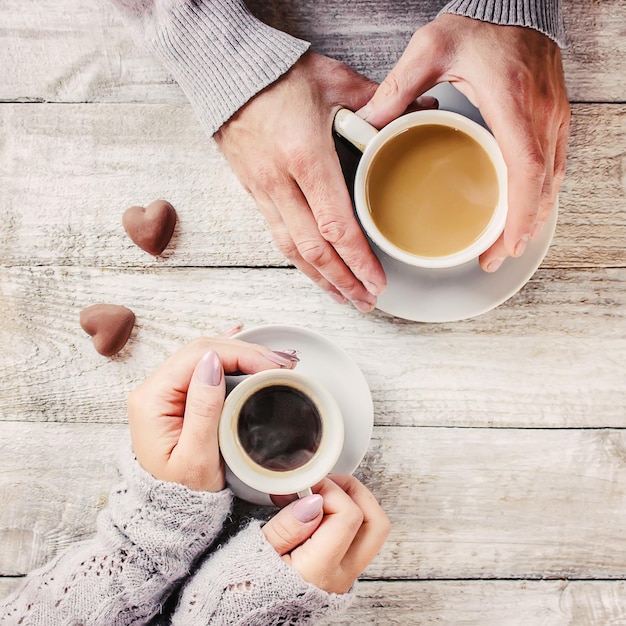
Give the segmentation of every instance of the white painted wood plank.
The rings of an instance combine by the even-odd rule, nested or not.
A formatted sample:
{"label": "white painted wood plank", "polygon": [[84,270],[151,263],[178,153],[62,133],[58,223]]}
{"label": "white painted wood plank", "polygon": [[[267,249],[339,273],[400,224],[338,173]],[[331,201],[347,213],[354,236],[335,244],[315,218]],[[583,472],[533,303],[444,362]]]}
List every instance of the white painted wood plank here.
{"label": "white painted wood plank", "polygon": [[185,97],[178,86],[151,56],[135,43],[111,3],[90,0],[29,2],[27,6],[17,0],[1,0],[0,8],[0,100],[72,102],[94,101],[161,102],[186,102]]}
{"label": "white painted wood plank", "polygon": [[[497,309],[477,318],[456,323],[426,325],[397,320],[379,312],[364,316],[347,306],[335,305],[295,270],[171,269],[126,271],[80,268],[0,268],[0,289],[3,313],[0,319],[0,340],[5,358],[0,362],[0,416],[5,420],[123,422],[125,394],[179,347],[202,333],[213,337],[241,320],[248,328],[275,322],[313,328],[344,346],[363,370],[373,392],[377,424],[572,427],[623,426],[626,403],[626,342],[624,317],[626,313],[626,270],[540,272],[519,294]],[[112,360],[98,355],[77,322],[81,309],[98,302],[121,303],[137,313],[137,323],[128,345]]]}
{"label": "white painted wood plank", "polygon": [[107,505],[110,488],[118,479],[118,451],[129,438],[126,425],[74,425],[70,427],[51,424],[34,429],[28,425],[16,423],[0,424],[0,499],[3,503],[0,513],[0,574],[13,576],[20,575],[42,565],[73,542],[94,536],[96,514]]}
{"label": "white painted wood plank", "polygon": [[[357,589],[357,596],[353,604],[345,614],[325,623],[335,625],[379,625],[440,624],[472,626],[588,626],[592,624],[621,624],[626,618],[626,586],[624,581],[419,581],[378,582],[361,581]],[[21,578],[0,578],[0,599],[16,589]]]}
{"label": "white painted wood plank", "polygon": [[[626,618],[626,586],[624,581],[409,581],[380,582],[361,581],[358,586],[356,599],[346,613],[325,623],[335,625],[379,625],[440,624],[472,626],[588,626],[592,624],[621,624]],[[0,578],[0,599],[18,588],[21,578]]]}
{"label": "white painted wood plank", "polygon": [[564,581],[421,581],[399,582],[362,582],[358,588],[357,598],[346,614],[326,623],[328,624],[393,625],[501,626],[582,626],[618,624],[626,623],[626,586],[623,581],[610,582]]}
{"label": "white painted wood plank", "polygon": [[[275,249],[264,220],[213,143],[203,136],[188,107],[159,105],[0,105],[0,182],[3,190],[0,207],[4,220],[0,235],[0,264],[32,264],[118,266],[250,266],[287,265],[281,254]],[[626,180],[622,174],[626,163],[623,147],[626,143],[626,112],[622,106],[580,105],[574,107],[569,169],[561,196],[561,210],[556,235],[543,267],[625,266]],[[156,260],[130,242],[121,225],[121,213],[132,204],[146,204],[159,197],[167,198],[177,208],[180,220],[172,242],[163,257]]]}
{"label": "white painted wood plank", "polygon": [[[393,523],[389,540],[366,572],[366,577],[393,579],[621,578],[626,566],[626,430],[552,430],[377,427],[359,475],[378,498]],[[0,500],[6,504],[0,511],[0,575],[18,575],[42,564],[73,541],[88,536],[115,476],[114,454],[127,435],[124,425],[0,423]]]}
{"label": "white painted wood plank", "polygon": [[[170,78],[150,56],[136,46],[111,5],[87,0],[47,0],[29,4],[27,8],[17,0],[1,0],[0,9],[0,100],[20,99],[71,102],[91,101],[108,102],[184,102],[184,96]],[[278,1],[255,0],[249,4],[254,11],[270,24],[311,41],[317,51],[342,60],[375,80],[381,80],[400,56],[415,28],[433,17],[444,4],[443,0],[412,0],[400,3],[381,3],[370,0],[348,3],[337,1],[284,3]],[[622,101],[624,97],[623,83],[617,78],[626,72],[626,44],[621,29],[625,0],[582,1],[565,0],[563,4],[570,45],[564,52],[565,69],[571,98],[577,101]]]}

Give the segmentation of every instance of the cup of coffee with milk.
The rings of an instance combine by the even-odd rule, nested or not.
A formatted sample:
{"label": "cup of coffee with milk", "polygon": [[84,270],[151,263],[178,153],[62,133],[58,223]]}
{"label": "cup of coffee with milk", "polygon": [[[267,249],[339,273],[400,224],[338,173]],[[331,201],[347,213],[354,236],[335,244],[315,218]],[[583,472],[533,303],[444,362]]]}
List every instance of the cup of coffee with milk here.
{"label": "cup of coffee with milk", "polygon": [[243,485],[263,494],[280,495],[295,494],[302,496],[310,494],[310,489],[332,471],[342,453],[344,441],[344,423],[339,405],[331,393],[315,379],[290,370],[267,370],[246,377],[230,392],[225,401],[218,428],[219,446],[227,468]]}
{"label": "cup of coffee with milk", "polygon": [[413,266],[433,269],[455,267],[474,260],[497,240],[504,228],[507,212],[507,171],[499,146],[489,131],[472,120],[454,112],[439,110],[418,111],[401,116],[379,131],[347,109],[340,109],[335,117],[334,130],[364,152],[355,176],[354,197],[356,212],[363,229],[372,242],[392,258]]}

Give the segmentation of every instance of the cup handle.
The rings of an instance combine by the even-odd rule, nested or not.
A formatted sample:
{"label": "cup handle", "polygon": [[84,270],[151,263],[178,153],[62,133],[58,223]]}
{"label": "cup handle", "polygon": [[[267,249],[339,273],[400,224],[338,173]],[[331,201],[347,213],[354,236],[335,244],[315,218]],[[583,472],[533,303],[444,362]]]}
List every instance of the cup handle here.
{"label": "cup handle", "polygon": [[333,124],[333,129],[340,135],[352,144],[358,149],[363,152],[368,144],[377,134],[378,130],[369,124],[350,110],[343,108],[336,113]]}
{"label": "cup handle", "polygon": [[304,498],[308,496],[313,495],[312,489],[310,488],[305,489],[305,490],[298,492],[297,493],[298,498]]}

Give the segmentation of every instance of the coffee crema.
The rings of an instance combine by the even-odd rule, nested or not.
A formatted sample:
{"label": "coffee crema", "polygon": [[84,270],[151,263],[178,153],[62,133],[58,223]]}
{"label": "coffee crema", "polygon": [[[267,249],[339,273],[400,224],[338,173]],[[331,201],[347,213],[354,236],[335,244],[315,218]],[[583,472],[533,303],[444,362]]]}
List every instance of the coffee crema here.
{"label": "coffee crema", "polygon": [[265,469],[273,471],[288,471],[301,467],[311,459],[319,448],[322,436],[322,422],[320,414],[314,402],[301,391],[286,385],[273,385],[258,390],[245,400],[241,408],[237,425],[237,434],[241,445],[252,461]]}
{"label": "coffee crema", "polygon": [[426,257],[439,257],[454,254],[468,247],[481,236],[489,223],[498,203],[499,185],[495,168],[485,150],[471,137],[462,131],[444,125],[426,124],[407,129],[388,141],[373,158],[366,180],[366,196],[371,217],[382,234],[393,244],[411,254]]}

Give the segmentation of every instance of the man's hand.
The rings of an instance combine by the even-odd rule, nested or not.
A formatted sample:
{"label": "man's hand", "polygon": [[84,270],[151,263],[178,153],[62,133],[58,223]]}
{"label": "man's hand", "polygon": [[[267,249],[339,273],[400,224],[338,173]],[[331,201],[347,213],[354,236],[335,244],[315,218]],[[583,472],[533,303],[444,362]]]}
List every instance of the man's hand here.
{"label": "man's hand", "polygon": [[369,103],[356,113],[378,128],[399,116],[416,97],[440,82],[448,81],[455,85],[480,111],[498,141],[508,168],[508,190],[509,212],[503,236],[479,259],[485,271],[496,271],[507,256],[521,257],[529,240],[537,237],[550,214],[565,173],[570,111],[563,73],[560,50],[549,38],[532,29],[514,26],[500,26],[456,15],[442,14],[432,22],[417,31],[397,64],[381,84]]}
{"label": "man's hand", "polygon": [[246,104],[215,136],[218,144],[246,189],[252,196],[263,213],[279,250],[297,267],[336,301],[350,301],[362,312],[370,311],[387,284],[384,273],[354,217],[352,205],[333,142],[332,125],[335,113],[342,106],[354,109],[362,107],[375,91],[377,85],[339,62],[308,52],[285,75]]}

